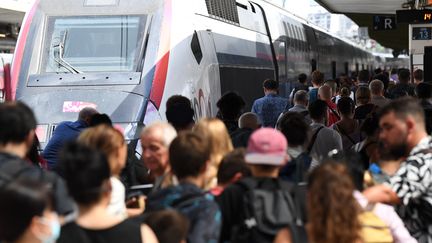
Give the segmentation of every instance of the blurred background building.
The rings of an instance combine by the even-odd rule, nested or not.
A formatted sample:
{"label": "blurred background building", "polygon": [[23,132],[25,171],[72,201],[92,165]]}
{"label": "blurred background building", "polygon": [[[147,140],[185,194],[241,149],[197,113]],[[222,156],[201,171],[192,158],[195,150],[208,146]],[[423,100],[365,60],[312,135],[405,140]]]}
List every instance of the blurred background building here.
{"label": "blurred background building", "polygon": [[25,12],[29,10],[34,0],[0,0],[0,53],[13,53],[18,35],[20,26],[22,22]]}

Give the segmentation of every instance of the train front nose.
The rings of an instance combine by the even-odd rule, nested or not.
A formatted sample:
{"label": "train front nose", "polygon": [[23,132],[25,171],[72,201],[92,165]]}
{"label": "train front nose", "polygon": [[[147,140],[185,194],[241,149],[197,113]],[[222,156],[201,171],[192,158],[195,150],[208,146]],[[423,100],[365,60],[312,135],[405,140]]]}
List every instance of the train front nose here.
{"label": "train front nose", "polygon": [[38,124],[37,133],[43,147],[47,143],[57,124],[63,121],[74,121],[78,119],[78,114],[80,110],[86,107],[94,107],[98,112],[107,114],[118,127],[124,131],[126,139],[132,140],[137,138],[138,134],[137,127],[143,122],[140,122],[143,117],[146,110],[147,98],[136,94],[120,91],[79,89],[71,89],[67,90],[55,91],[26,96],[20,100],[29,105],[34,111]]}

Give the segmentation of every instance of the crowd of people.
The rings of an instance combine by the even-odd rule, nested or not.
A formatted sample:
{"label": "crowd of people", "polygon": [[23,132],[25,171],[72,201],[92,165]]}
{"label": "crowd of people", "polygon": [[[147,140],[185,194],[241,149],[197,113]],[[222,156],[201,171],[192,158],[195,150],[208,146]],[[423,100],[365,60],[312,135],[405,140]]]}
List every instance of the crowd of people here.
{"label": "crowd of people", "polygon": [[154,242],[173,243],[194,242],[361,243],[381,242],[412,243],[432,243],[432,140],[429,135],[432,129],[432,84],[422,81],[420,69],[414,72],[416,82],[411,82],[410,70],[400,69],[397,78],[389,76],[387,72],[378,69],[372,74],[366,69],[350,76],[342,75],[334,80],[326,80],[318,69],[309,76],[301,73],[288,99],[278,95],[278,81],[268,79],[263,82],[264,96],[252,103],[250,112],[245,110],[247,104],[237,92],[228,92],[217,101],[218,113],[216,117],[197,120],[189,99],[180,95],[172,96],[166,103],[166,122],[160,121],[149,124],[140,131],[140,141],[126,141],[121,130],[112,123],[109,117],[92,108],[84,108],[79,112],[77,120],[59,123],[44,149],[40,151],[36,133],[36,120],[29,106],[19,102],[0,103],[0,242],[36,243],[49,242],[69,243]]}

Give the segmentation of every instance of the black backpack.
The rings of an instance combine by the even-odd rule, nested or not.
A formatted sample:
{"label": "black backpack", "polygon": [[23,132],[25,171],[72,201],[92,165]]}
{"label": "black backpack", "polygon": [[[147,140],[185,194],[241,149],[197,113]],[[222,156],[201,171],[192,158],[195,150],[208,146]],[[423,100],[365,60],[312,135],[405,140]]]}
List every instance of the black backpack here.
{"label": "black backpack", "polygon": [[310,167],[312,160],[312,158],[308,153],[304,152],[297,156],[298,157],[292,159],[280,170],[279,177],[283,179],[294,183],[298,183],[305,182],[306,180],[306,175]]}
{"label": "black backpack", "polygon": [[245,178],[236,183],[245,189],[243,200],[244,206],[244,217],[241,224],[233,227],[231,238],[231,242],[235,243],[240,242],[255,242],[264,243],[273,241],[278,231],[286,227],[294,222],[299,225],[303,224],[300,215],[298,207],[295,202],[292,194],[294,186],[287,182],[277,179],[278,186],[278,190],[268,190],[261,188],[260,182],[253,178]]}

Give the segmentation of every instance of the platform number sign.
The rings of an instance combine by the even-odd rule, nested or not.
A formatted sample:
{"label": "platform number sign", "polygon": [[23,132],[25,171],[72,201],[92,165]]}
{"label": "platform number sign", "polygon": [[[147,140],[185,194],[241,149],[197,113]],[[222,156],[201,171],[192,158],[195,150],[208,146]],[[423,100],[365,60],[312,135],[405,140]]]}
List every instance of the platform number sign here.
{"label": "platform number sign", "polygon": [[392,16],[373,16],[373,27],[375,31],[386,30],[392,30],[396,29],[396,17]]}
{"label": "platform number sign", "polygon": [[430,27],[414,27],[412,31],[412,40],[432,40],[432,28]]}

